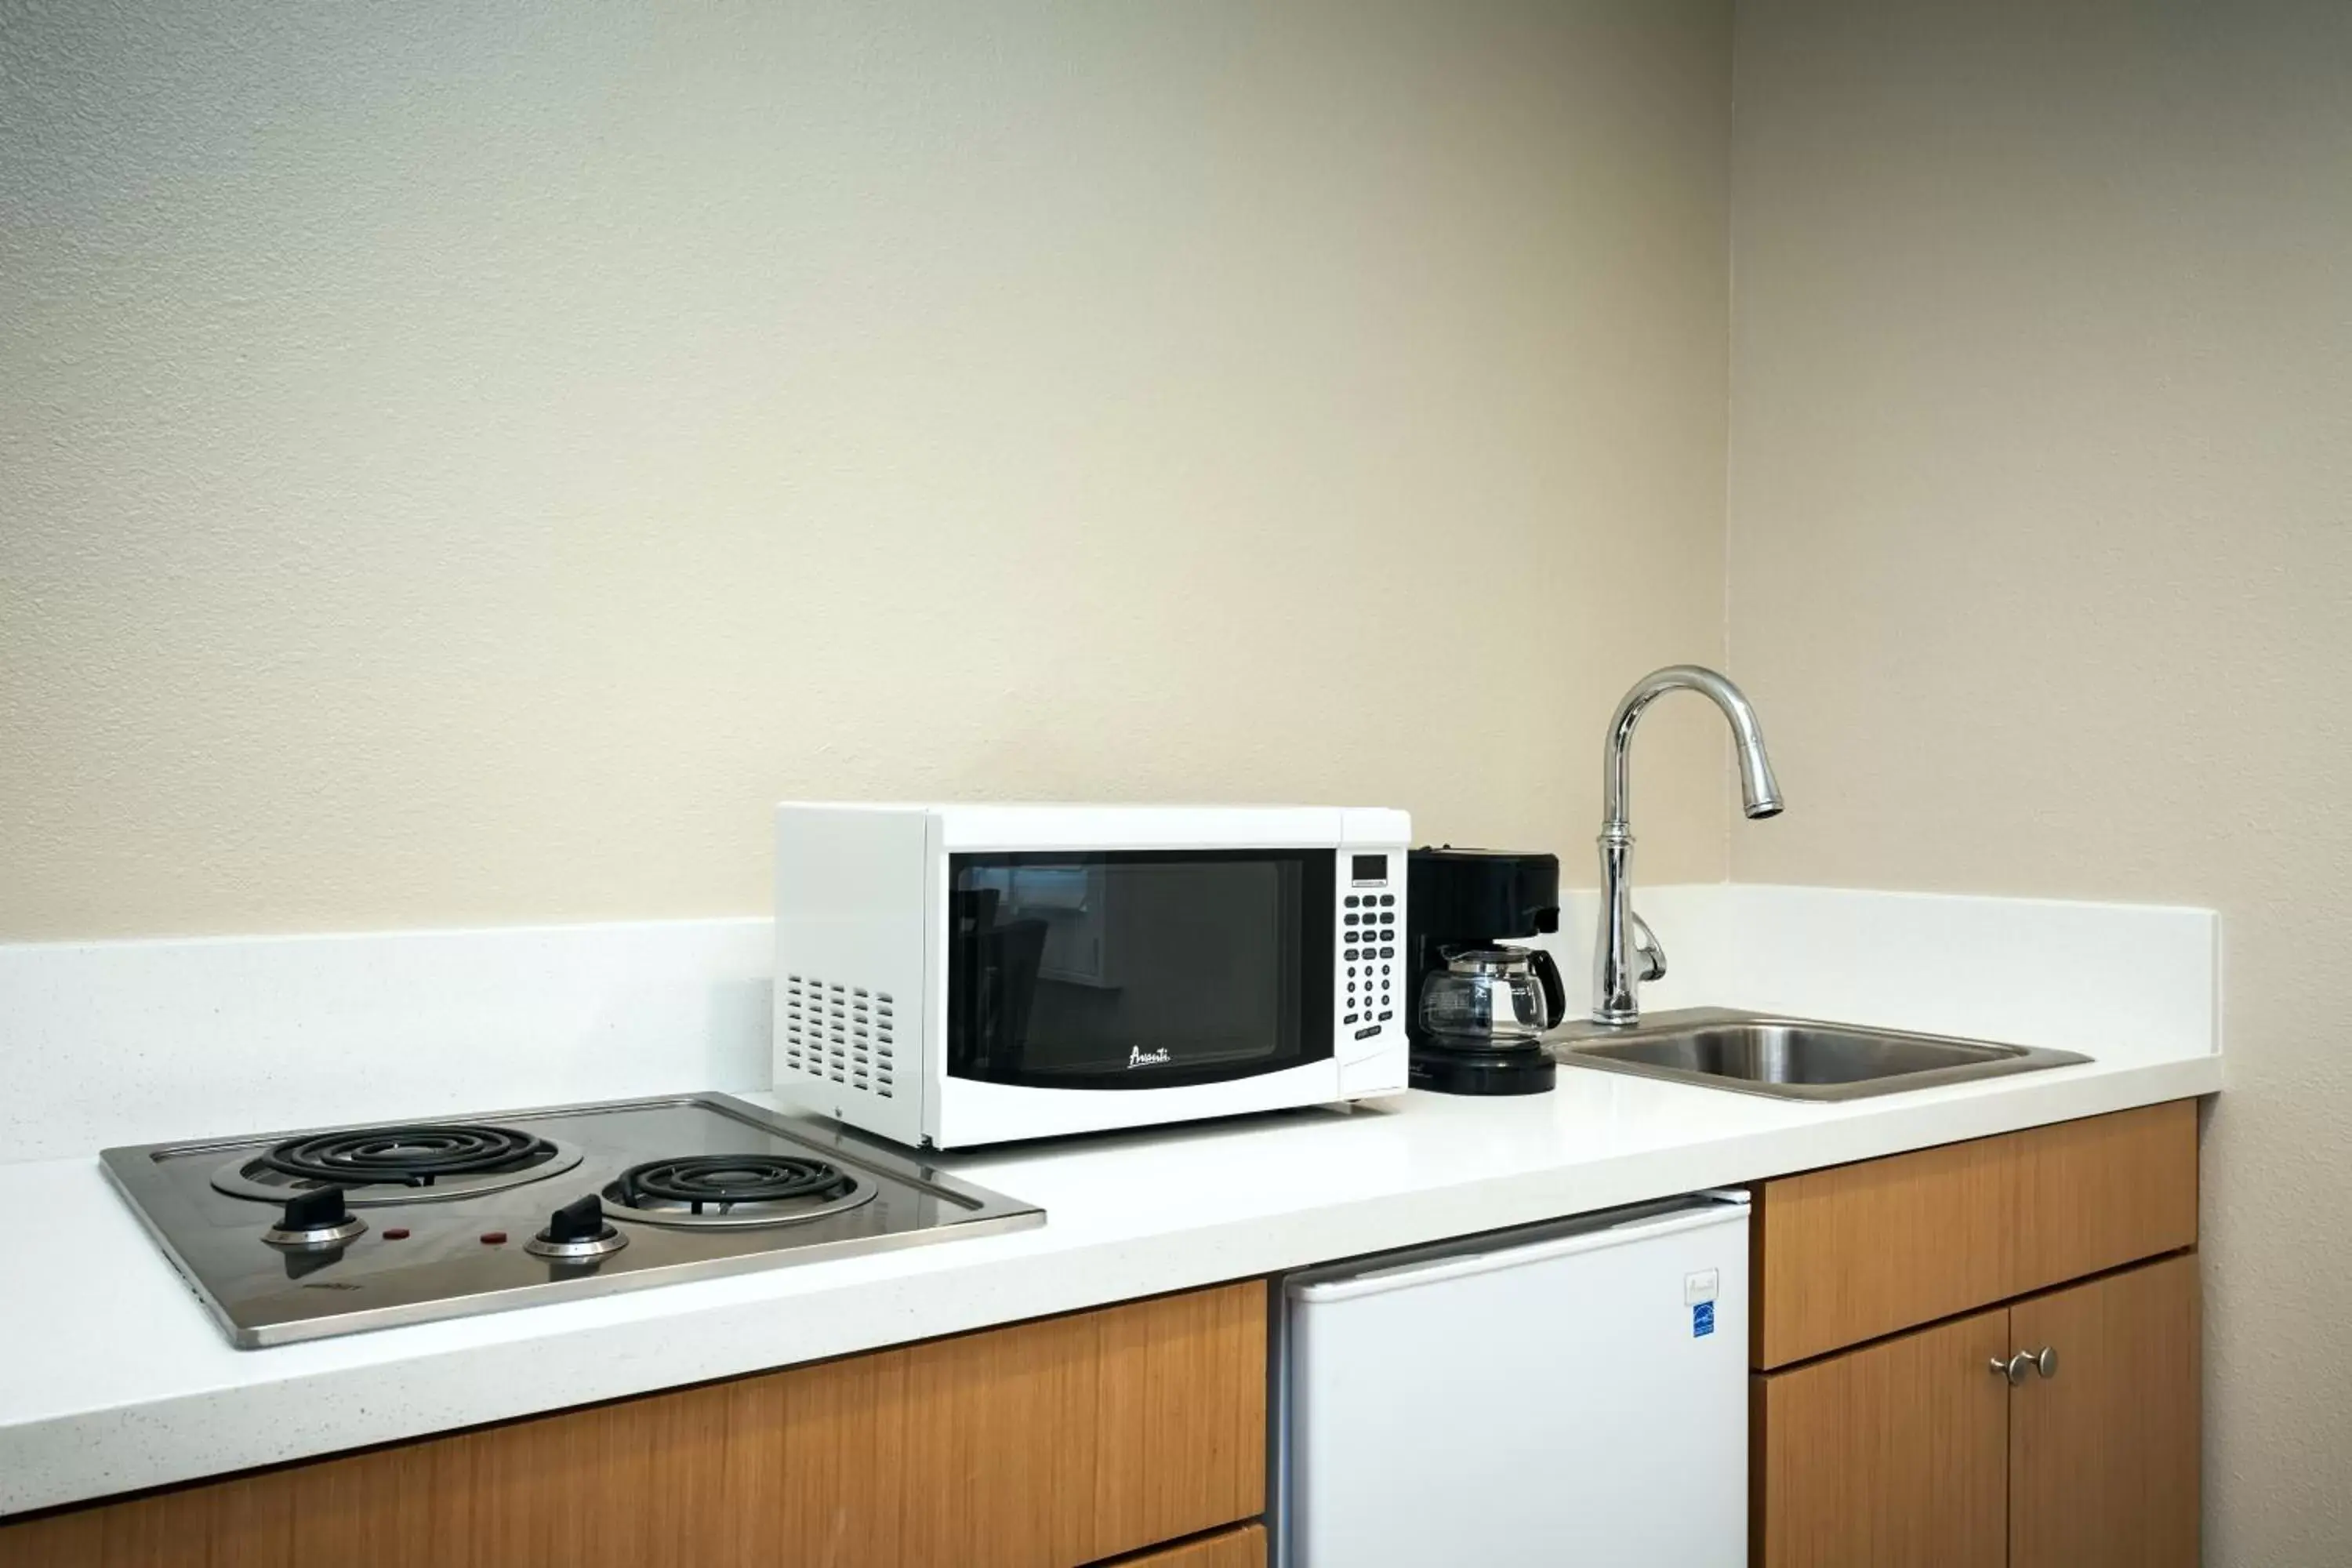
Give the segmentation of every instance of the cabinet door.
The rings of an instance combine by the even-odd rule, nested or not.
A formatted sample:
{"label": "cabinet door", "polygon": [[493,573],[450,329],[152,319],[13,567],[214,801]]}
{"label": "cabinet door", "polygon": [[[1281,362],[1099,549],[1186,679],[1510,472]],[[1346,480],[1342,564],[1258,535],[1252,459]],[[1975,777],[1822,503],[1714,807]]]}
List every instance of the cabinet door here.
{"label": "cabinet door", "polygon": [[2016,1304],[2011,1310],[2013,1342],[2021,1351],[2055,1352],[2052,1376],[2028,1375],[2011,1398],[2010,1558],[2014,1568],[2194,1568],[2200,1550],[2200,1306],[2196,1256],[2181,1255]]}
{"label": "cabinet door", "polygon": [[1751,1562],[1771,1568],[1998,1568],[2007,1560],[2006,1495],[2009,1447],[2009,1388],[1990,1363],[2010,1353],[2009,1311],[1998,1308],[1754,1379]]}

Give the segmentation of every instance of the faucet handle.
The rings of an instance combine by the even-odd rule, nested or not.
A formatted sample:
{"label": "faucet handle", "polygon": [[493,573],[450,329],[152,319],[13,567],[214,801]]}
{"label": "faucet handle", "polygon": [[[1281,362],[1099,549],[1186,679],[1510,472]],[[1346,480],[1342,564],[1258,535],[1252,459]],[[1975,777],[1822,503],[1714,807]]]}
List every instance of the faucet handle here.
{"label": "faucet handle", "polygon": [[1633,931],[1635,950],[1642,959],[1643,967],[1640,978],[1644,983],[1659,980],[1667,973],[1667,959],[1662,945],[1643,919],[1629,906],[1626,912]]}

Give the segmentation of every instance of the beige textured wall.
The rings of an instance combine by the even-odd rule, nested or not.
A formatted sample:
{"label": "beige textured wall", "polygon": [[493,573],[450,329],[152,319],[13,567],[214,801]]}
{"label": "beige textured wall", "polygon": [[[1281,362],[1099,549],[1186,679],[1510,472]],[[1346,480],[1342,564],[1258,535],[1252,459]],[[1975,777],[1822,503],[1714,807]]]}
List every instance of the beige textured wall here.
{"label": "beige textured wall", "polygon": [[[1406,805],[1432,837],[1561,849],[1587,877],[1601,731],[1615,693],[1650,665],[1721,655],[1728,4],[928,4],[704,6],[142,5],[0,7],[0,939],[675,915],[764,909],[770,802],[782,795],[1303,799]],[[1694,712],[1644,737],[1645,872],[1711,879],[1724,868],[1719,741]]]}
{"label": "beige textured wall", "polygon": [[1734,839],[1735,878],[2209,903],[2224,911],[2228,1088],[2210,1120],[2203,1163],[2208,1339],[2207,1561],[2224,1568],[2352,1563],[2352,1357],[2343,1330],[2345,1189],[2352,1172],[2352,730],[2345,697],[2352,645],[2352,6],[2328,3],[1885,4],[1885,0],[1761,0],[1741,5],[1736,70],[1730,658],[1763,711],[1791,805],[1784,819]]}

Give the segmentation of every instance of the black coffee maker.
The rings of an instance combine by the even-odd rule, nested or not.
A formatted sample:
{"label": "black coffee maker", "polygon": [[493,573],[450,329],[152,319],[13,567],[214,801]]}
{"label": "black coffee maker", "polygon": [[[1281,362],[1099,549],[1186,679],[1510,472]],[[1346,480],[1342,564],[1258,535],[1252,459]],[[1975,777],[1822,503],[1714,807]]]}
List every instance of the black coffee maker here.
{"label": "black coffee maker", "polygon": [[1536,1035],[1563,1021],[1567,1000],[1557,965],[1546,951],[1501,947],[1502,942],[1558,931],[1559,912],[1558,857],[1504,852],[1447,847],[1416,848],[1409,855],[1406,940],[1411,1003],[1409,1082],[1413,1088],[1454,1094],[1504,1095],[1542,1093],[1553,1088],[1557,1067]]}

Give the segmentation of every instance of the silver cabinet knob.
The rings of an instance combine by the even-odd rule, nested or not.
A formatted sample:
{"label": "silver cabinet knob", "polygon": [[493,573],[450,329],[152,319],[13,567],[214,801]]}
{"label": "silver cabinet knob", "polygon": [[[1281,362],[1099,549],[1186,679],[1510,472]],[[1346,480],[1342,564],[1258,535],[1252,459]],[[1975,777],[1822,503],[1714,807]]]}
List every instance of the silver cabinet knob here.
{"label": "silver cabinet knob", "polygon": [[2035,1364],[2034,1358],[2023,1352],[2018,1352],[2006,1360],[1996,1357],[1990,1359],[1990,1369],[1994,1374],[2004,1376],[2011,1386],[2018,1386]]}
{"label": "silver cabinet knob", "polygon": [[2057,1365],[2057,1359],[2054,1347],[2045,1346],[2032,1357],[2032,1364],[2044,1379],[2054,1378]]}

